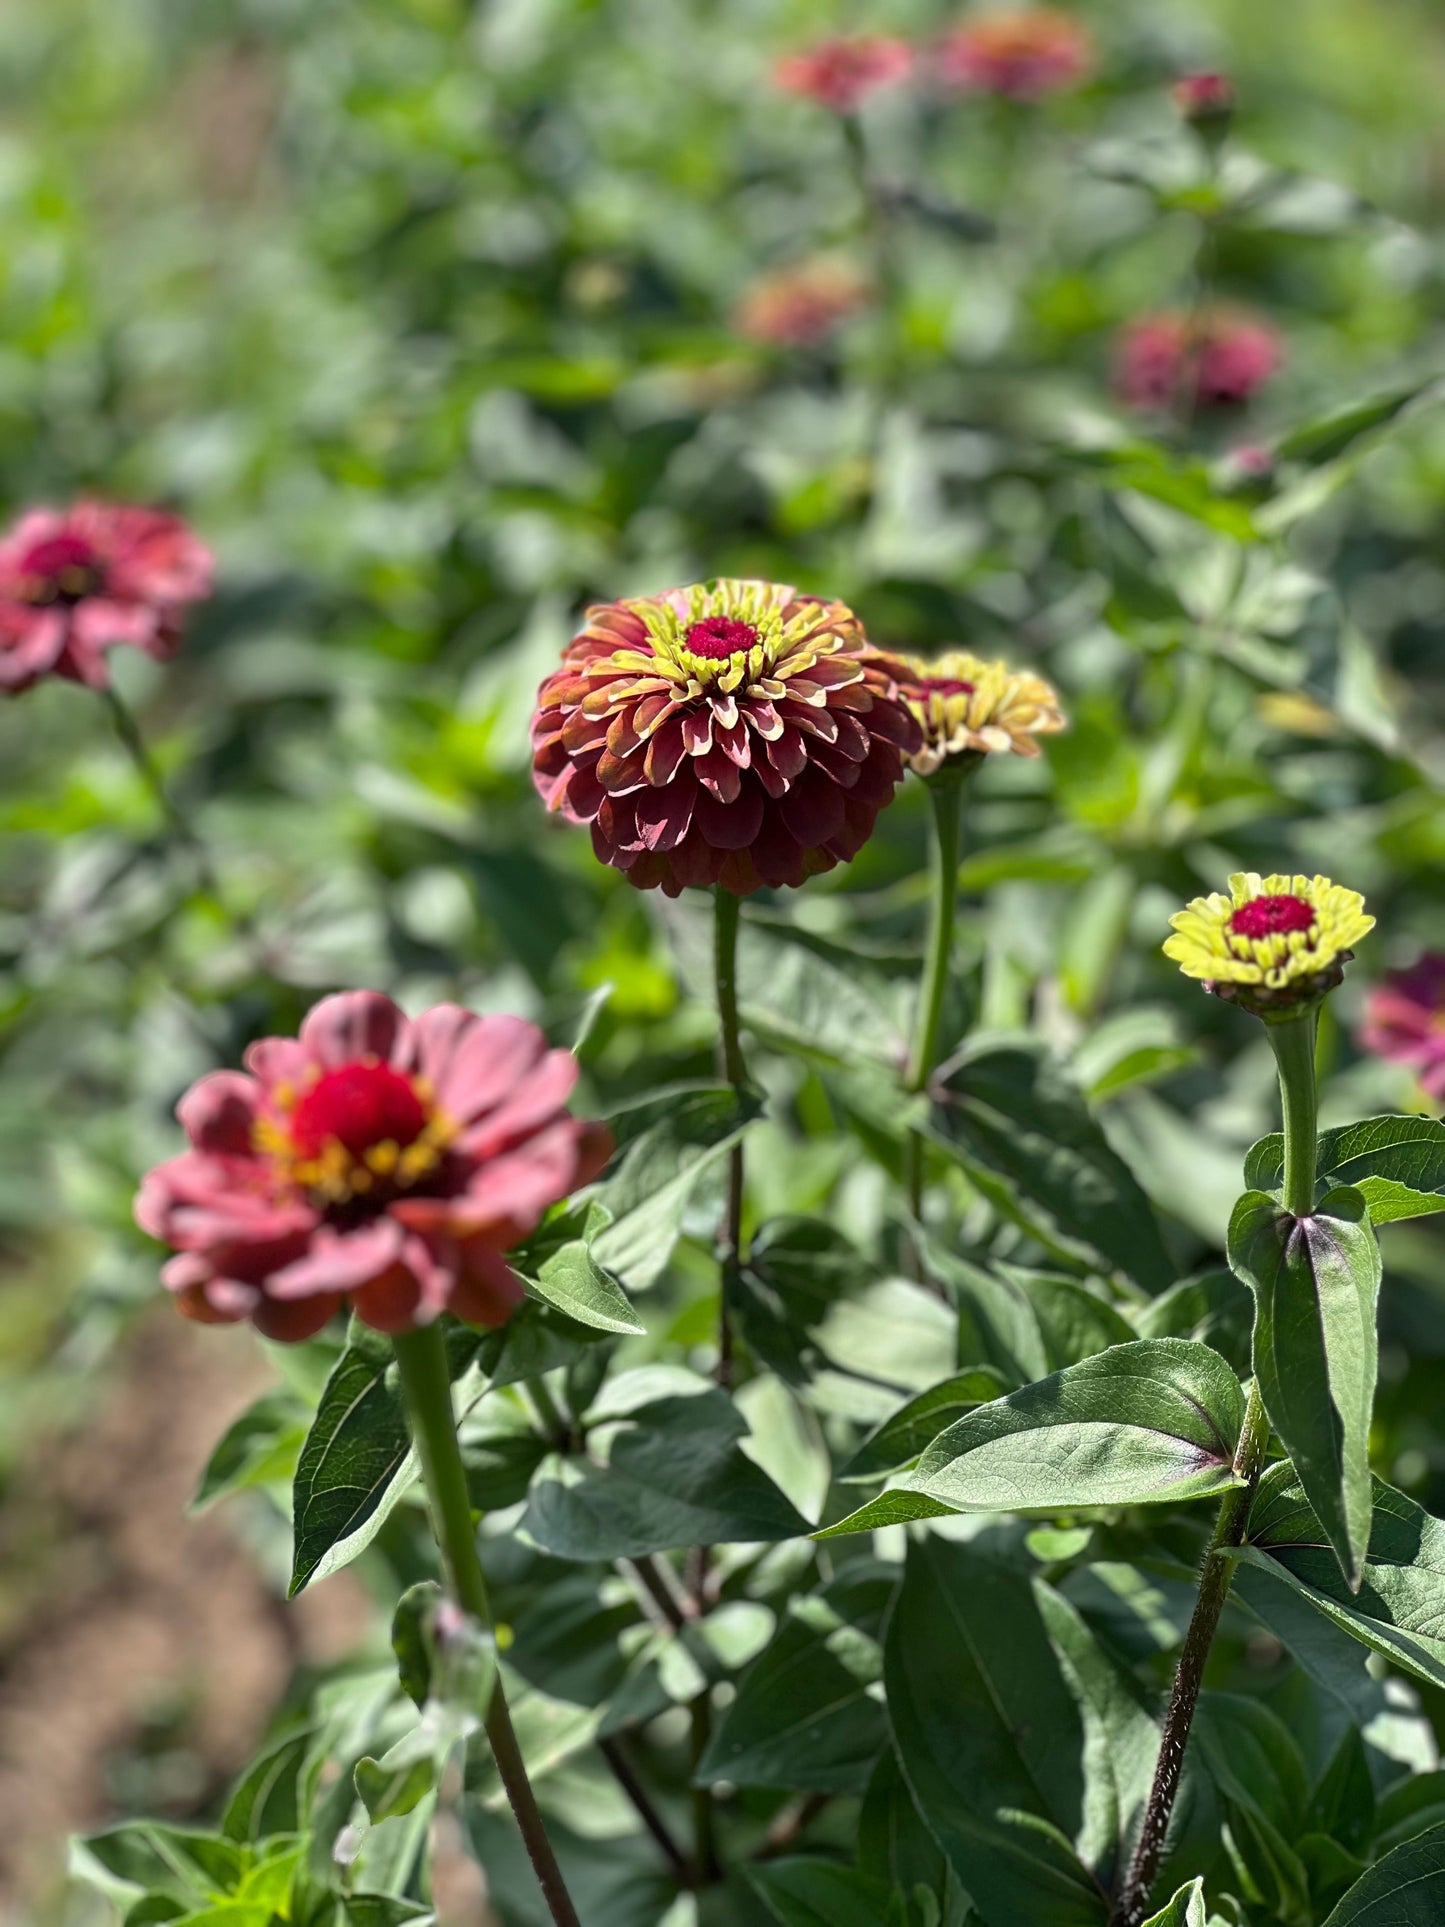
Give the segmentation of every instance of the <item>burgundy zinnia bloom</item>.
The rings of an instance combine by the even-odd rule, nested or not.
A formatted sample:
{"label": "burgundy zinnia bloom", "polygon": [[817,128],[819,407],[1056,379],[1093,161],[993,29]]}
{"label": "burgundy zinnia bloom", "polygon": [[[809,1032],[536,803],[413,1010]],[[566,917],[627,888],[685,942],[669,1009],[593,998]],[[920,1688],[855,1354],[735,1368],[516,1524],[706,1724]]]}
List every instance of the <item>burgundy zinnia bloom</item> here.
{"label": "burgundy zinnia bloom", "polygon": [[541,690],[533,726],[534,780],[548,807],[591,827],[596,854],[639,886],[677,895],[685,886],[718,884],[738,896],[766,887],[793,886],[856,855],[903,775],[902,757],[922,741],[917,724],[897,698],[885,667],[868,656],[859,621],[846,606],[764,581],[726,580],[596,607]]}
{"label": "burgundy zinnia bloom", "polygon": [[821,345],[839,324],[870,303],[870,283],[857,269],[843,260],[820,256],[762,278],[748,287],[737,307],[734,323],[740,333],[756,341],[783,347],[815,347]]}
{"label": "burgundy zinnia bloom", "polygon": [[613,1146],[605,1126],[577,1121],[564,1107],[579,1072],[570,1052],[548,1049],[543,1033],[529,1021],[442,1004],[411,1021],[383,994],[358,990],[326,998],[307,1015],[297,1040],[267,1037],[246,1051],[246,1072],[215,1071],[195,1084],[176,1109],[193,1148],[149,1173],[136,1200],[137,1222],[177,1252],[161,1273],[183,1312],[206,1323],[250,1320],[269,1338],[298,1341],[314,1334],[348,1298],[360,1318],[379,1330],[397,1333],[431,1321],[445,1308],[473,1325],[501,1325],[523,1299],[522,1288],[502,1254],[534,1230],[547,1209],[599,1173]]}
{"label": "burgundy zinnia bloom", "polygon": [[104,652],[112,646],[130,645],[163,660],[179,644],[184,608],[211,593],[212,557],[180,519],[148,508],[81,500],[66,512],[41,509],[27,511],[0,542],[0,692],[19,693],[49,673],[99,689],[109,685]]}
{"label": "burgundy zinnia bloom", "polygon": [[883,36],[834,37],[780,61],[774,71],[778,84],[793,93],[811,98],[841,115],[856,111],[868,94],[907,75],[914,59],[911,48],[901,39]]}
{"label": "burgundy zinnia bloom", "polygon": [[1432,1102],[1445,1101],[1445,954],[1434,952],[1424,954],[1412,967],[1390,974],[1368,997],[1358,1039],[1363,1050],[1408,1067]]}
{"label": "burgundy zinnia bloom", "polygon": [[1084,26],[1069,15],[1048,7],[1020,11],[981,14],[962,23],[940,44],[937,57],[938,71],[945,84],[963,92],[979,92],[1028,103],[1079,84],[1090,72],[1093,62],[1092,44]]}
{"label": "burgundy zinnia bloom", "polygon": [[1142,410],[1165,410],[1191,394],[1194,404],[1205,409],[1243,405],[1280,366],[1281,348],[1278,336],[1265,324],[1226,308],[1209,311],[1195,323],[1182,315],[1166,313],[1145,317],[1128,326],[1120,344],[1116,375],[1119,396],[1128,406]]}

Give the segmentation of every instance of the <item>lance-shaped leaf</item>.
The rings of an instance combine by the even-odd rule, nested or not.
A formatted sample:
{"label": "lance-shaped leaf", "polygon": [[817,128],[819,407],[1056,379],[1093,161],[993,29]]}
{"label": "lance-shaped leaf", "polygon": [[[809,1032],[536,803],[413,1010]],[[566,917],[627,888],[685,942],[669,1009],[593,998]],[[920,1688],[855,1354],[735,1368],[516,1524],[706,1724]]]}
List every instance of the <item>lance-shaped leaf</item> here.
{"label": "lance-shaped leaf", "polygon": [[1202,1879],[1197,1878],[1186,1887],[1180,1890],[1163,1909],[1144,1923],[1144,1927],[1206,1927],[1206,1915]]}
{"label": "lance-shaped leaf", "polygon": [[1445,1687],[1445,1526],[1402,1493],[1379,1480],[1373,1481],[1373,1515],[1362,1581],[1357,1593],[1347,1588],[1316,1515],[1288,1462],[1272,1467],[1261,1482],[1251,1516],[1245,1562],[1291,1587],[1343,1631],[1422,1679]]}
{"label": "lance-shaped leaf", "polygon": [[1240,1482],[1232,1467],[1245,1407],[1238,1380],[1222,1358],[1205,1345],[1163,1338],[1118,1345],[968,1414],[945,1430],[924,1453],[908,1487],[960,1510],[1015,1510],[1164,1502],[1214,1494]]}
{"label": "lance-shaped leaf", "polygon": [[1393,1850],[1359,1879],[1329,1916],[1324,1927],[1436,1927],[1445,1916],[1445,1825],[1435,1827]]}
{"label": "lance-shaped leaf", "polygon": [[988,1927],[1103,1927],[1110,1910],[1102,1888],[1071,1844],[1083,1824],[1085,1735],[1080,1716],[1047,1637],[1027,1575],[975,1547],[928,1538],[910,1547],[903,1585],[885,1639],[885,1684],[898,1757],[915,1802]]}
{"label": "lance-shaped leaf", "polygon": [[915,1461],[940,1432],[960,1416],[997,1398],[1008,1389],[1000,1374],[990,1367],[978,1365],[941,1381],[905,1403],[861,1444],[837,1476],[842,1483],[881,1479]]}
{"label": "lance-shaped leaf", "polygon": [[1172,1283],[1175,1274],[1147,1196],[1110,1145],[1078,1090],[1059,1066],[1030,1041],[978,1043],[959,1055],[938,1092],[928,1133],[960,1163],[998,1210],[1021,1223],[1050,1248],[1073,1257],[1085,1256],[1108,1272],[1118,1268],[1153,1293]]}
{"label": "lance-shaped leaf", "polygon": [[583,1325],[610,1333],[641,1334],[646,1329],[612,1274],[599,1263],[589,1244],[577,1239],[547,1256],[526,1281],[532,1293]]}
{"label": "lance-shaped leaf", "polygon": [[1266,1192],[1248,1191],[1238,1203],[1229,1229],[1229,1262],[1255,1293],[1254,1367],[1268,1415],[1291,1455],[1302,1484],[1352,1587],[1358,1587],[1370,1533],[1371,1498],[1368,1443],[1378,1364],[1376,1309],[1381,1271],[1379,1248],[1362,1193],[1349,1186],[1327,1192],[1310,1217],[1298,1220]]}
{"label": "lance-shaped leaf", "polygon": [[591,1196],[610,1213],[611,1223],[595,1239],[592,1252],[598,1264],[617,1275],[629,1291],[642,1291],[654,1284],[664,1269],[681,1230],[684,1214],[696,1185],[761,1110],[760,1100],[722,1085],[694,1085],[656,1094],[620,1111],[609,1120],[619,1147],[619,1161]]}
{"label": "lance-shaped leaf", "polygon": [[[1363,1194],[1374,1225],[1445,1210],[1445,1121],[1425,1116],[1381,1115],[1323,1133],[1318,1140],[1317,1169],[1325,1188],[1353,1185]],[[1278,1132],[1257,1141],[1248,1154],[1245,1166],[1245,1183],[1256,1190],[1277,1191],[1283,1179],[1283,1139]]]}

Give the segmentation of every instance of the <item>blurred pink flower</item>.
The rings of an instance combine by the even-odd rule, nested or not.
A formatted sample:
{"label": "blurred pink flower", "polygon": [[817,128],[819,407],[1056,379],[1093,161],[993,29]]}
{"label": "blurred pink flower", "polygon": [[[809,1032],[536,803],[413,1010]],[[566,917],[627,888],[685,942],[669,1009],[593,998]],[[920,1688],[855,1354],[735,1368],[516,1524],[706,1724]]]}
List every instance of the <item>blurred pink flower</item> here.
{"label": "blurred pink flower", "polygon": [[1130,408],[1161,411],[1177,404],[1191,390],[1194,404],[1205,409],[1227,407],[1245,403],[1277,369],[1283,356],[1279,338],[1268,325],[1229,309],[1214,309],[1195,321],[1173,312],[1143,317],[1129,325],[1121,338],[1116,367],[1116,384],[1120,397]]}
{"label": "blurred pink flower", "polygon": [[911,70],[914,52],[904,40],[885,36],[842,36],[823,40],[811,48],[783,58],[774,70],[777,83],[786,90],[812,99],[840,114],[854,113],[869,94],[906,76]]}
{"label": "blurred pink flower", "polygon": [[211,593],[212,557],[179,518],[149,508],[82,500],[66,511],[28,510],[0,541],[0,693],[17,694],[49,674],[103,689],[109,684],[104,651],[125,644],[164,660],[179,645],[184,608]]}
{"label": "blurred pink flower", "polygon": [[366,1324],[390,1333],[428,1323],[444,1310],[481,1327],[503,1324],[523,1299],[522,1287],[502,1255],[536,1228],[546,1210],[599,1172],[613,1148],[607,1127],[574,1119],[564,1107],[579,1072],[569,1051],[548,1049],[542,1031],[522,1019],[441,1005],[410,1021],[388,997],[357,990],[325,998],[306,1016],[298,1039],[266,1038],[249,1047],[245,1072],[214,1071],[191,1088],[176,1110],[193,1148],[149,1173],[135,1203],[138,1224],[177,1253],[161,1270],[184,1313],[205,1323],[251,1320],[266,1337],[296,1342],[317,1332],[347,1299]]}
{"label": "blurred pink flower", "polygon": [[835,258],[817,257],[758,279],[745,292],[734,314],[734,325],[741,334],[755,341],[780,346],[809,347],[821,344],[840,323],[869,304],[872,290],[866,277],[854,266]]}
{"label": "blurred pink flower", "polygon": [[1368,996],[1358,1041],[1363,1050],[1410,1068],[1429,1097],[1437,1103],[1445,1099],[1445,953],[1428,952],[1409,968],[1388,975]]}
{"label": "blurred pink flower", "polygon": [[1181,117],[1192,124],[1204,127],[1216,126],[1232,118],[1236,103],[1235,89],[1229,77],[1220,73],[1197,73],[1180,78],[1172,87],[1172,99]]}
{"label": "blurred pink flower", "polygon": [[1031,102],[1078,85],[1094,68],[1093,42],[1083,24],[1064,12],[1046,7],[1026,10],[983,13],[963,21],[942,41],[937,54],[938,71],[945,85],[959,91],[987,93],[1020,102]]}

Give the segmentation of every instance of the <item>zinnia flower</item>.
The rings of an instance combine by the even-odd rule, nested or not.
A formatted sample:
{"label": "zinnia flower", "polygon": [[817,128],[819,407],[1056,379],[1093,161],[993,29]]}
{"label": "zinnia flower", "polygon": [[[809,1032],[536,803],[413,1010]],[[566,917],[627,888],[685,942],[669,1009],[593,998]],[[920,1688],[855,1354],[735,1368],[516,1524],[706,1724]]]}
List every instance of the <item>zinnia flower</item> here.
{"label": "zinnia flower", "polygon": [[1234,86],[1228,76],[1218,73],[1199,73],[1182,77],[1172,87],[1172,96],[1175,107],[1184,120],[1204,130],[1214,130],[1227,125],[1233,115],[1236,103]]}
{"label": "zinnia flower", "polygon": [[1093,47],[1084,25],[1064,12],[1048,8],[982,14],[963,22],[943,41],[938,50],[938,70],[945,84],[959,91],[987,93],[1019,102],[1032,102],[1079,84],[1093,68]]}
{"label": "zinnia flower", "polygon": [[1194,323],[1182,315],[1168,313],[1144,317],[1126,329],[1119,350],[1116,378],[1120,398],[1131,408],[1163,411],[1187,396],[1200,408],[1222,408],[1243,404],[1271,377],[1282,359],[1279,338],[1266,324],[1227,309],[1216,309]]}
{"label": "zinnia flower", "polygon": [[775,69],[776,82],[789,92],[810,98],[840,114],[854,113],[869,94],[908,75],[914,56],[907,42],[883,35],[828,38],[805,51],[784,58]]}
{"label": "zinnia flower", "polygon": [[912,769],[926,777],[954,759],[991,753],[1013,753],[1032,758],[1041,754],[1037,736],[1063,730],[1067,725],[1056,690],[1045,680],[1029,671],[1015,671],[1004,661],[987,662],[968,652],[954,649],[931,659],[887,654],[882,659],[922,730],[923,744],[909,759]]}
{"label": "zinnia flower", "polygon": [[717,884],[740,896],[766,886],[793,886],[856,855],[903,775],[903,755],[918,748],[920,734],[848,607],[768,582],[726,579],[589,609],[585,628],[566,649],[562,667],[543,683],[533,724],[534,782],[549,808],[591,828],[596,855],[638,885],[676,895],[686,886]]}
{"label": "zinnia flower", "polygon": [[370,1326],[392,1333],[430,1322],[444,1309],[475,1325],[504,1323],[524,1295],[503,1253],[534,1230],[548,1208],[597,1174],[613,1148],[606,1127],[576,1120],[564,1107],[579,1072],[570,1052],[548,1049],[541,1030],[522,1019],[441,1005],[411,1021],[383,994],[358,990],[329,997],[311,1009],[296,1040],[267,1037],[246,1051],[246,1072],[218,1071],[199,1080],[176,1109],[193,1148],[149,1173],[136,1200],[136,1221],[177,1253],[161,1271],[182,1312],[205,1323],[250,1320],[269,1338],[300,1341],[320,1329],[346,1300]]}
{"label": "zinnia flower", "polygon": [[822,255],[756,281],[743,295],[735,314],[737,331],[753,340],[779,346],[818,346],[842,321],[869,304],[872,292],[867,278],[849,263]]}
{"label": "zinnia flower", "polygon": [[1428,952],[1409,968],[1389,974],[1368,996],[1358,1041],[1364,1050],[1411,1069],[1428,1098],[1437,1103],[1445,1099],[1445,953]]}
{"label": "zinnia flower", "polygon": [[0,542],[0,691],[16,694],[50,674],[102,689],[109,683],[104,651],[127,644],[163,660],[179,645],[184,607],[210,595],[212,557],[178,517],[146,508],[83,500],[64,512],[38,508],[25,513]]}
{"label": "zinnia flower", "polygon": [[1230,893],[1197,898],[1170,919],[1173,932],[1162,948],[1187,976],[1201,980],[1208,991],[1261,1015],[1291,1013],[1339,985],[1354,945],[1374,927],[1375,919],[1365,913],[1363,896],[1325,878],[1237,873],[1230,877]]}

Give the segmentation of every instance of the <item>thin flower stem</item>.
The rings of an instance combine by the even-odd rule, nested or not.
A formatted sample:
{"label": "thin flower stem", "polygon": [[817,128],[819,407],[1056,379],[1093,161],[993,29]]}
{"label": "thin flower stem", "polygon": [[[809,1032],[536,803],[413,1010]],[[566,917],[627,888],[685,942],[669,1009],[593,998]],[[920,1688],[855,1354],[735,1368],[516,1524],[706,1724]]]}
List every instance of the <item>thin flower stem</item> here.
{"label": "thin flower stem", "polygon": [[635,1809],[647,1830],[666,1858],[676,1878],[685,1886],[691,1883],[693,1871],[685,1855],[656,1807],[618,1739],[604,1737],[598,1741],[598,1748],[617,1782]]}
{"label": "thin flower stem", "polygon": [[1229,1592],[1238,1549],[1243,1542],[1269,1436],[1269,1425],[1256,1383],[1251,1389],[1233,1469],[1245,1482],[1226,1494],[1201,1569],[1199,1589],[1167,1710],[1156,1768],[1141,1830],[1111,1922],[1111,1927],[1140,1927],[1146,1916],[1175,1800],[1187,1744],[1209,1654]]}
{"label": "thin flower stem", "polygon": [[[939,1035],[947,989],[956,913],[961,822],[962,772],[942,773],[927,784],[933,811],[933,882],[928,946],[907,1073],[907,1090],[916,1093],[924,1090],[937,1061]],[[915,1220],[921,1219],[924,1190],[925,1147],[921,1132],[911,1132],[906,1149],[909,1207]]]}
{"label": "thin flower stem", "polygon": [[[1242,1545],[1269,1438],[1269,1424],[1257,1381],[1251,1385],[1233,1468],[1243,1483],[1225,1496],[1201,1571],[1199,1590],[1167,1711],[1154,1780],[1139,1837],[1110,1927],[1140,1927],[1146,1915],[1176,1795],[1186,1746],[1210,1650],[1231,1585],[1237,1549]],[[1266,1026],[1279,1071],[1284,1139],[1283,1205],[1297,1218],[1313,1211],[1317,1155],[1316,1008],[1302,1015]]]}
{"label": "thin flower stem", "polygon": [[[422,1467],[437,1539],[455,1601],[480,1624],[490,1624],[486,1585],[478,1553],[466,1480],[456,1432],[446,1352],[441,1330],[434,1324],[394,1339],[410,1426]],[[498,1675],[485,1717],[485,1728],[505,1789],[555,1927],[581,1927],[538,1808],[510,1716],[501,1679]]]}
{"label": "thin flower stem", "polygon": [[[696,1883],[700,1887],[714,1883],[721,1876],[716,1847],[713,1795],[710,1786],[695,1783],[693,1789],[695,1861],[694,1872]],[[692,1704],[690,1762],[694,1781],[711,1735],[711,1709],[710,1688],[705,1687]]]}
{"label": "thin flower stem", "polygon": [[[741,901],[720,886],[715,893],[715,975],[717,1004],[721,1030],[721,1061],[724,1078],[740,1096],[746,1088],[746,1070],[741,1050],[737,985],[737,951]],[[731,1383],[733,1367],[732,1311],[743,1258],[742,1219],[745,1165],[741,1139],[729,1153],[726,1208],[720,1232],[720,1261],[721,1265],[717,1381],[725,1387]]]}
{"label": "thin flower stem", "polygon": [[1296,1217],[1308,1217],[1314,1210],[1317,1149],[1317,1083],[1315,1063],[1318,1007],[1299,1017],[1265,1026],[1276,1058],[1282,1105],[1284,1156],[1282,1203]]}

